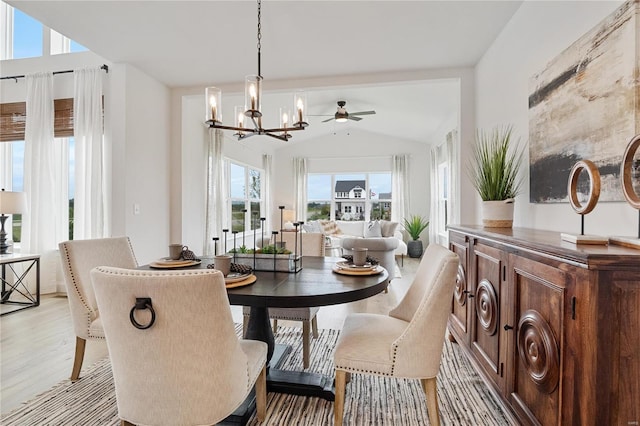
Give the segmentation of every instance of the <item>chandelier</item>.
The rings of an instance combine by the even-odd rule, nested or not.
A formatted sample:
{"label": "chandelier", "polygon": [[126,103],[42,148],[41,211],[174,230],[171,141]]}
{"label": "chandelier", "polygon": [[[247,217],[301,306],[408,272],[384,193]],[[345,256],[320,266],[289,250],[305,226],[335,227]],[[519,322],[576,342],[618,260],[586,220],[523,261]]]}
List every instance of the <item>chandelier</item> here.
{"label": "chandelier", "polygon": [[289,132],[301,130],[308,126],[306,119],[306,96],[304,92],[295,92],[293,103],[293,116],[290,109],[285,107],[280,107],[280,116],[279,127],[263,129],[261,106],[263,78],[261,74],[261,0],[258,0],[257,31],[258,74],[245,76],[245,106],[234,106],[234,126],[227,126],[222,124],[222,90],[216,87],[209,87],[205,88],[206,118],[205,124],[212,128],[236,131],[234,135],[240,140],[256,135],[266,135],[286,142],[292,136]]}

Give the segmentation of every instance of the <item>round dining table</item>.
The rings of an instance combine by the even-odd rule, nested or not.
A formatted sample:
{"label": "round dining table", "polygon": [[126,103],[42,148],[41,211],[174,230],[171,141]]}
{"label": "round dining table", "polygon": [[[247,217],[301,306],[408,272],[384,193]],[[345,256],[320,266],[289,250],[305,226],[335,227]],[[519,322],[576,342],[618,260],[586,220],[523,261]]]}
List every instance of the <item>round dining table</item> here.
{"label": "round dining table", "polygon": [[302,269],[295,273],[266,271],[254,271],[257,281],[251,285],[227,289],[230,304],[250,307],[250,315],[245,338],[264,341],[268,344],[268,361],[269,369],[267,377],[268,391],[320,397],[329,400],[334,400],[333,377],[327,376],[311,372],[282,370],[278,368],[291,349],[282,345],[275,345],[274,337],[268,313],[268,307],[287,308],[318,307],[352,302],[370,297],[384,291],[388,283],[388,272],[379,266],[380,273],[368,275],[363,274],[347,275],[334,272],[334,265],[345,259],[336,257],[319,257],[305,256],[300,259]]}

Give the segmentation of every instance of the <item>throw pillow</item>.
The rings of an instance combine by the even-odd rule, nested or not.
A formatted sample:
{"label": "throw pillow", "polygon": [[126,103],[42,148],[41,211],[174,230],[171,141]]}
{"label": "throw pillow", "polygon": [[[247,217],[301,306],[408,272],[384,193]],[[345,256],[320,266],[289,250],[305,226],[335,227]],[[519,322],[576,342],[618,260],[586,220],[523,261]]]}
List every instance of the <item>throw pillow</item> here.
{"label": "throw pillow", "polygon": [[376,221],[371,221],[366,224],[364,232],[364,236],[365,238],[369,238],[382,237],[381,226],[380,222]]}
{"label": "throw pillow", "polygon": [[307,232],[312,233],[324,233],[323,227],[320,225],[319,221],[315,220],[313,220],[303,224],[302,228]]}
{"label": "throw pillow", "polygon": [[393,237],[400,223],[396,222],[384,220],[383,220],[381,222],[381,232],[383,237]]}
{"label": "throw pillow", "polygon": [[338,235],[342,234],[342,233],[335,222],[334,221],[324,220],[320,220],[319,222],[322,228],[325,235]]}

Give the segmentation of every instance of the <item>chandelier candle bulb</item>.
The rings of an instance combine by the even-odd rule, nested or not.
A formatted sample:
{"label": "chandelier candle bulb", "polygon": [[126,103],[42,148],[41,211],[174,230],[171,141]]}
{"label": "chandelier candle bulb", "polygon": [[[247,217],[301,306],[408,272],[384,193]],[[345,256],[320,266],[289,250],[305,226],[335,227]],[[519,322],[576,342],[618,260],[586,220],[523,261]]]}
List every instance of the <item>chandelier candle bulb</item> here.
{"label": "chandelier candle bulb", "polygon": [[221,109],[221,90],[216,87],[207,87],[205,97],[207,104],[207,113],[206,122],[209,124],[213,124],[220,123],[222,118]]}

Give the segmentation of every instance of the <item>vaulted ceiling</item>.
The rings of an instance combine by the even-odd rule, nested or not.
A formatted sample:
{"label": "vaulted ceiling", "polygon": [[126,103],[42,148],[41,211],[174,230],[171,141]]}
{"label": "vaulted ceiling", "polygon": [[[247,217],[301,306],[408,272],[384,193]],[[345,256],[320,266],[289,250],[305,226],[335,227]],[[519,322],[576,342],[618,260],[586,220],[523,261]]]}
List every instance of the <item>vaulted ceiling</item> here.
{"label": "vaulted ceiling", "polygon": [[[315,115],[334,114],[337,100],[346,99],[348,111],[376,110],[377,114],[358,122],[338,123],[320,123],[325,117],[312,117],[311,125],[326,133],[351,128],[425,142],[430,134],[460,107],[456,81],[444,80],[397,82],[381,79],[376,83],[376,75],[397,75],[419,71],[474,66],[519,7],[521,1],[278,1],[265,0],[262,5],[261,69],[267,91],[270,82],[322,80],[323,84],[309,90],[309,113]],[[253,1],[59,1],[8,0],[7,2],[108,60],[116,63],[127,62],[171,88],[239,84],[245,75],[257,73],[257,4]],[[367,79],[360,84],[342,85],[345,80],[352,82],[365,75]]]}

